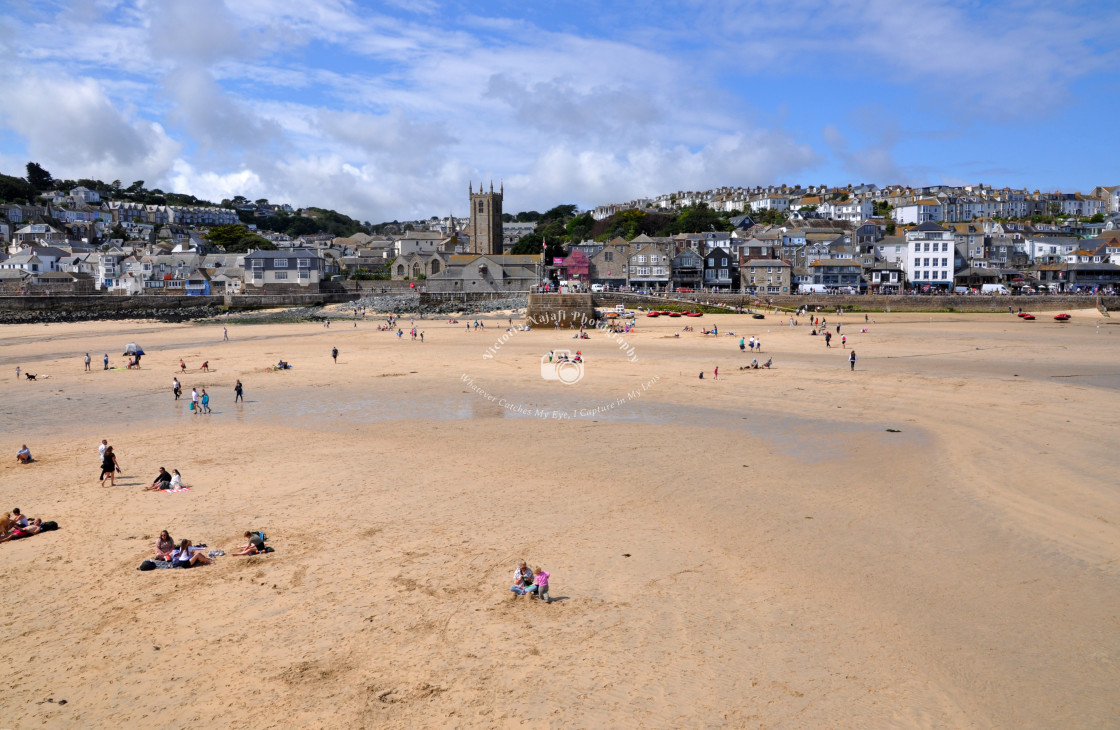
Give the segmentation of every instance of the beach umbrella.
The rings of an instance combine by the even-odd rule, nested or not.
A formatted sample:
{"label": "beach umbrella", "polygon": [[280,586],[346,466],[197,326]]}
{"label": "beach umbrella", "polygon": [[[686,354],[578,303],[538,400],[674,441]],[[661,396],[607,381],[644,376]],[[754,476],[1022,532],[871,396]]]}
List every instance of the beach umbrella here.
{"label": "beach umbrella", "polygon": [[142,348],[138,344],[134,343],[127,343],[125,350],[124,355],[142,355],[146,354]]}

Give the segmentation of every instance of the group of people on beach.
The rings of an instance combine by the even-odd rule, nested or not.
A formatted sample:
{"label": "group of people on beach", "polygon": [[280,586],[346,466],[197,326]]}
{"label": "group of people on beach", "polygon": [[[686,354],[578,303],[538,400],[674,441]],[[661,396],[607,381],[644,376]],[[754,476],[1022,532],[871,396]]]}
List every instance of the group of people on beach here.
{"label": "group of people on beach", "polygon": [[526,562],[522,561],[514,570],[514,584],[510,587],[510,591],[518,595],[527,595],[532,599],[542,599],[546,604],[551,602],[549,591],[549,580],[550,574],[537,566],[530,570]]}
{"label": "group of people on beach", "polygon": [[143,488],[147,490],[177,491],[184,487],[180,473],[177,469],[173,469],[170,474],[162,465],[155,479],[150,486]]}
{"label": "group of people on beach", "polygon": [[5,512],[0,518],[0,543],[32,536],[41,532],[57,529],[57,524],[53,522],[45,522],[40,518],[28,518],[22,514],[20,508],[16,507],[10,512]]}
{"label": "group of people on beach", "polygon": [[[214,558],[225,555],[225,551],[217,550],[207,552],[208,546],[204,544],[195,545],[190,539],[183,539],[176,542],[165,528],[161,532],[156,544],[154,561],[147,561],[139,568],[143,570],[162,568],[179,568],[183,569],[212,564]],[[232,555],[243,556],[260,554],[273,551],[265,545],[266,538],[262,531],[245,531],[247,542],[235,548]]]}

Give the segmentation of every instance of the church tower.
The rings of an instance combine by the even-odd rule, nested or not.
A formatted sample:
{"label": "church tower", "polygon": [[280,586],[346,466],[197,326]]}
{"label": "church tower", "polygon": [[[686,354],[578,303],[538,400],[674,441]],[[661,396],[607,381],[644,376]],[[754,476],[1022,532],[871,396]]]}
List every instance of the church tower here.
{"label": "church tower", "polygon": [[478,193],[473,192],[473,183],[469,184],[470,214],[469,232],[471,253],[486,255],[503,255],[503,245],[502,203],[504,192],[504,185],[500,186],[499,191],[495,193],[491,182],[489,192],[484,192],[481,183]]}

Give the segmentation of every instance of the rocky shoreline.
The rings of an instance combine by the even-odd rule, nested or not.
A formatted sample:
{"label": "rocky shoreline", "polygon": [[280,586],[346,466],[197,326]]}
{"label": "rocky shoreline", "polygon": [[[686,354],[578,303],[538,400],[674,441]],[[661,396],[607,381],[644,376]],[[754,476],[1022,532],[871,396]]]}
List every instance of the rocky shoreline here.
{"label": "rocky shoreline", "polygon": [[92,321],[149,320],[172,323],[211,318],[224,314],[220,308],[212,306],[187,308],[147,308],[110,311],[95,309],[43,310],[0,310],[0,324],[66,323]]}
{"label": "rocky shoreline", "polygon": [[389,312],[422,316],[456,314],[466,315],[498,311],[524,309],[527,305],[527,297],[518,297],[472,302],[453,301],[422,305],[418,293],[392,296],[368,296],[342,305],[295,307],[275,309],[228,311],[224,308],[212,305],[184,308],[146,308],[119,310],[89,309],[84,308],[43,310],[0,310],[0,324],[66,323],[91,321],[150,320],[172,323],[218,318],[232,322],[252,323],[312,321],[349,316],[363,307],[370,313],[385,313]]}

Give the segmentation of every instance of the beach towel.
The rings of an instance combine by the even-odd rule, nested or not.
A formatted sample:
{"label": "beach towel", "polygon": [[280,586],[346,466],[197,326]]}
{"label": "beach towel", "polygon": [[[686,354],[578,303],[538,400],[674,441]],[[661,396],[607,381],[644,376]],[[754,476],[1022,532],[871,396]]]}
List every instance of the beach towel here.
{"label": "beach towel", "polygon": [[163,490],[159,490],[167,493],[175,493],[182,492],[191,490],[189,486],[181,486],[175,489]]}

